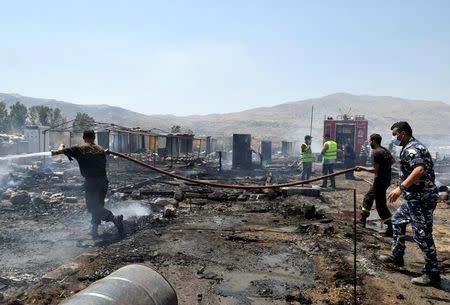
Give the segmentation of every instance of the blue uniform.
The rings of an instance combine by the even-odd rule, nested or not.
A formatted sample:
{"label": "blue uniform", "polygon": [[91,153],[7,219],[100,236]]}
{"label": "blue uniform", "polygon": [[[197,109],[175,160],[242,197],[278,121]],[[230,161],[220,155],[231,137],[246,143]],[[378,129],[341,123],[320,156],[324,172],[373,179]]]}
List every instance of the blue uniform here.
{"label": "blue uniform", "polygon": [[402,194],[404,200],[399,208],[392,217],[393,231],[393,256],[397,258],[403,257],[405,250],[405,244],[406,224],[411,223],[413,234],[413,238],[423,253],[425,260],[424,273],[439,273],[436,250],[432,235],[433,223],[433,213],[438,201],[438,190],[435,184],[435,175],[431,155],[425,146],[414,138],[412,136],[409,141],[400,153],[401,181],[404,181],[411,173],[416,165],[422,165],[426,168],[423,176],[413,185],[406,189]]}

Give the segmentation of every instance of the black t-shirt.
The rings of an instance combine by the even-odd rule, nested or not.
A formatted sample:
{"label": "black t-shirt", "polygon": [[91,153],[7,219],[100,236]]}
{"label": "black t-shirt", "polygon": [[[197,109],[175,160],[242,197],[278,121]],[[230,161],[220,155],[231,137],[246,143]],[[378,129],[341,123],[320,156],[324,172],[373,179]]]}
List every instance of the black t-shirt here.
{"label": "black t-shirt", "polygon": [[391,167],[394,161],[393,157],[392,156],[389,151],[382,147],[381,147],[374,149],[372,154],[373,156],[373,161],[374,165],[375,163],[379,165],[379,168],[378,173],[375,177],[375,181],[377,182],[388,183],[390,184],[391,180]]}
{"label": "black t-shirt", "polygon": [[106,177],[106,155],[105,151],[101,146],[94,144],[83,143],[85,144],[73,146],[69,148],[64,149],[64,153],[66,156],[75,158],[78,162],[80,170],[82,176],[86,178],[102,177]]}

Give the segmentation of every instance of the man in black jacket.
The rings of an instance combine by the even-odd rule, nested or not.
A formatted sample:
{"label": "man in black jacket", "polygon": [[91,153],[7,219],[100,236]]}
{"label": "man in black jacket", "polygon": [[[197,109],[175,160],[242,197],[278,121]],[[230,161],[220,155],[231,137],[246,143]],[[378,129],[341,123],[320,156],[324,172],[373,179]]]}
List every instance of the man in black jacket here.
{"label": "man in black jacket", "polygon": [[114,216],[113,213],[104,207],[104,202],[108,188],[108,180],[106,174],[106,151],[100,146],[95,144],[95,133],[92,129],[83,132],[83,139],[85,143],[67,148],[61,145],[58,150],[52,152],[52,156],[60,154],[65,154],[71,161],[74,157],[78,162],[81,174],[85,179],[84,187],[87,209],[92,214],[91,225],[91,233],[94,239],[98,237],[98,227],[102,221],[113,222],[117,229],[119,234],[123,234],[123,215]]}

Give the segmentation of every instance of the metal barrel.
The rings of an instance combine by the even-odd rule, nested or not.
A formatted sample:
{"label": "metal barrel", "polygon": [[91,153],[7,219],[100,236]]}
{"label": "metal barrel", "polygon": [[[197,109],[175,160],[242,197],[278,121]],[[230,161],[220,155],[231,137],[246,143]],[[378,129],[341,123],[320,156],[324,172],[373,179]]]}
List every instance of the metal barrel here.
{"label": "metal barrel", "polygon": [[95,282],[85,289],[81,291],[59,305],[178,305],[176,292],[168,281],[161,275],[152,269],[146,266],[133,264],[121,268],[102,279]]}

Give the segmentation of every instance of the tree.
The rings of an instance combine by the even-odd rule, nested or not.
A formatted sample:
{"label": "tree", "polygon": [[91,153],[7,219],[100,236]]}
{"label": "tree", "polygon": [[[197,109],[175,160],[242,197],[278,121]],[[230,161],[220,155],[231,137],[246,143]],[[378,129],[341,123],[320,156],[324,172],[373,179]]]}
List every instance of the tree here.
{"label": "tree", "polygon": [[49,116],[49,124],[52,128],[55,127],[62,125],[67,122],[67,120],[62,114],[60,109],[58,108],[53,109],[49,108],[51,109]]}
{"label": "tree", "polygon": [[10,123],[8,113],[6,106],[6,104],[2,102],[0,102],[0,132],[6,133],[10,128]]}
{"label": "tree", "polygon": [[34,106],[30,107],[29,112],[29,119],[31,124],[36,125],[49,126],[50,124],[50,118],[52,110],[51,108],[46,106],[40,105],[36,106]]}
{"label": "tree", "polygon": [[73,123],[73,130],[79,132],[81,132],[85,130],[91,129],[95,126],[95,122],[94,118],[85,113],[79,112],[78,112]]}
{"label": "tree", "polygon": [[171,127],[171,133],[173,134],[180,133],[181,131],[181,126],[179,125],[175,125]]}
{"label": "tree", "polygon": [[38,125],[39,123],[39,118],[37,106],[33,106],[28,109],[27,119],[29,123],[29,124],[34,125]]}
{"label": "tree", "polygon": [[19,102],[16,102],[14,105],[10,106],[10,112],[9,116],[11,125],[12,128],[21,129],[25,126],[26,121],[28,112],[27,107]]}
{"label": "tree", "polygon": [[52,127],[56,127],[63,124],[67,121],[65,117],[62,114],[60,109],[58,108],[53,109],[47,106],[39,105],[37,106],[33,106],[29,108],[28,115],[28,119],[31,124],[36,125],[48,126]]}

